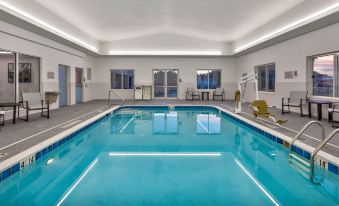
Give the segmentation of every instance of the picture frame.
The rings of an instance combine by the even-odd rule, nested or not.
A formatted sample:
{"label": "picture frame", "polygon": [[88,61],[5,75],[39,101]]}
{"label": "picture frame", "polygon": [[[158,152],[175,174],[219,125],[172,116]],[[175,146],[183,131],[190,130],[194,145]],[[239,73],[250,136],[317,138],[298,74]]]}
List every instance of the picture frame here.
{"label": "picture frame", "polygon": [[[31,83],[32,81],[31,63],[19,63],[19,83]],[[8,83],[14,83],[15,75],[15,68],[14,63],[8,63]]]}

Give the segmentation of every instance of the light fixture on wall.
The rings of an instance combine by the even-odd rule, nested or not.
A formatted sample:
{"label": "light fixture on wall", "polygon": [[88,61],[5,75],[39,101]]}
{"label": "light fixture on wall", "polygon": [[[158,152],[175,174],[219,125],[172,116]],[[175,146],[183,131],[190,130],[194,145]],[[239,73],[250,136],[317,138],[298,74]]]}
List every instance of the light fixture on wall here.
{"label": "light fixture on wall", "polygon": [[136,56],[141,55],[139,56],[147,55],[151,55],[158,56],[156,55],[173,56],[218,56],[222,55],[222,52],[217,50],[212,51],[194,51],[172,50],[163,51],[157,50],[152,51],[142,50],[128,51],[114,50],[110,50],[109,53],[111,55],[122,55],[120,56],[129,55],[134,55]]}
{"label": "light fixture on wall", "polygon": [[256,45],[273,37],[279,34],[286,32],[294,27],[295,27],[320,16],[330,11],[338,8],[339,6],[339,2],[330,6],[309,15],[303,18],[293,22],[287,25],[276,30],[261,37],[242,46],[239,47],[234,50],[235,53],[242,51]]}
{"label": "light fixture on wall", "polygon": [[16,13],[27,19],[32,21],[43,27],[44,27],[48,30],[49,30],[53,33],[65,38],[82,46],[94,52],[98,53],[99,50],[95,47],[71,35],[47,23],[35,17],[8,3],[1,0],[0,1],[0,5],[10,11],[12,11],[9,13]]}

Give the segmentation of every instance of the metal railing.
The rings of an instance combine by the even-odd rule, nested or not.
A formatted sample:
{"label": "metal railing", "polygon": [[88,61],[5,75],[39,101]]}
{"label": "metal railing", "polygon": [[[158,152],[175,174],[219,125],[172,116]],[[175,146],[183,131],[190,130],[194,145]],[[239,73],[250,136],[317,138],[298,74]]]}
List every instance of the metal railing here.
{"label": "metal railing", "polygon": [[318,146],[311,154],[310,161],[310,178],[313,183],[317,183],[314,180],[314,162],[316,154],[333,138],[339,131],[339,127],[338,129],[333,130]]}
{"label": "metal railing", "polygon": [[109,91],[108,100],[108,106],[109,106],[113,105],[111,103],[111,95],[112,93],[119,97],[122,101],[122,105],[121,103],[120,106],[123,106],[125,102],[125,99],[120,95],[113,90],[111,90]]}
{"label": "metal railing", "polygon": [[[290,155],[292,152],[292,147],[294,143],[305,131],[307,129],[312,125],[315,124],[319,126],[322,130],[322,134],[321,132],[322,137],[322,141],[324,141],[325,137],[325,131],[324,127],[320,122],[316,121],[311,121],[307,123],[298,133],[292,140],[290,143]],[[291,159],[291,154],[289,159],[290,161]]]}

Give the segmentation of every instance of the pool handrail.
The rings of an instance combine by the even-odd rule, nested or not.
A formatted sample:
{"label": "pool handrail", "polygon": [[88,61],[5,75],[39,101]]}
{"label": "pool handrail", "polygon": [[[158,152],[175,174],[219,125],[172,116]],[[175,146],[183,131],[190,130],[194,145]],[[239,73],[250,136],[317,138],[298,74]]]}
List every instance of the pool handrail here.
{"label": "pool handrail", "polygon": [[122,105],[121,103],[120,106],[123,106],[125,102],[125,99],[115,91],[113,90],[109,90],[108,101],[108,106],[109,106],[113,105],[111,103],[111,95],[112,93],[119,97],[122,101]]}
{"label": "pool handrail", "polygon": [[314,162],[316,154],[333,138],[339,131],[339,128],[332,130],[332,132],[324,139],[321,142],[311,154],[310,161],[310,178],[313,183],[317,183],[314,180]]}
{"label": "pool handrail", "polygon": [[[289,145],[290,143],[290,155],[292,152],[292,147],[294,143],[305,131],[307,129],[312,125],[315,124],[319,126],[322,130],[322,134],[321,132],[322,137],[322,141],[326,140],[325,139],[325,129],[323,125],[318,121],[311,121],[307,123],[297,134],[290,142]],[[291,160],[290,158],[289,160]]]}

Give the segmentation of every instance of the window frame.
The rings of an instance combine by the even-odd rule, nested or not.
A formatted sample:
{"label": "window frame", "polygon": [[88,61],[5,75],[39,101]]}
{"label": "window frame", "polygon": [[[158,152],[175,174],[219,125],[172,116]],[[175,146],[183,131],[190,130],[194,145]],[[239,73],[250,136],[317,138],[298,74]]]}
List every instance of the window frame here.
{"label": "window frame", "polygon": [[[324,99],[338,99],[339,97],[339,51],[335,51],[333,52],[325,53],[309,56],[307,58],[307,62],[308,67],[307,72],[307,87],[310,92],[311,90],[311,97],[314,97]],[[334,55],[334,66],[333,79],[334,77],[333,84],[333,92],[332,96],[326,96],[314,95],[314,59],[318,57],[331,56],[329,55]]]}
{"label": "window frame", "polygon": [[[265,93],[275,93],[276,91],[276,64],[275,62],[271,62],[271,63],[262,64],[254,66],[254,70],[257,75],[258,79],[258,92]],[[259,89],[260,80],[259,79],[259,68],[261,67],[265,67],[265,89],[263,90],[262,91],[260,87]],[[271,65],[274,65],[274,90],[269,89],[269,69]]]}
{"label": "window frame", "polygon": [[[196,88],[200,90],[214,90],[218,88],[222,88],[222,69],[197,69],[196,72]],[[213,88],[210,87],[210,75],[211,71],[219,71],[220,73],[220,78],[219,87]],[[207,71],[207,88],[198,88],[198,71]]]}
{"label": "window frame", "polygon": [[[135,83],[135,70],[133,69],[111,69],[110,72],[110,77],[111,89],[128,90],[134,89]],[[133,71],[133,85],[132,83],[131,88],[124,88],[124,71]],[[112,75],[112,71],[116,71],[121,74],[121,77],[120,88],[113,88],[113,85],[112,82],[113,84],[112,80],[113,82]]]}

